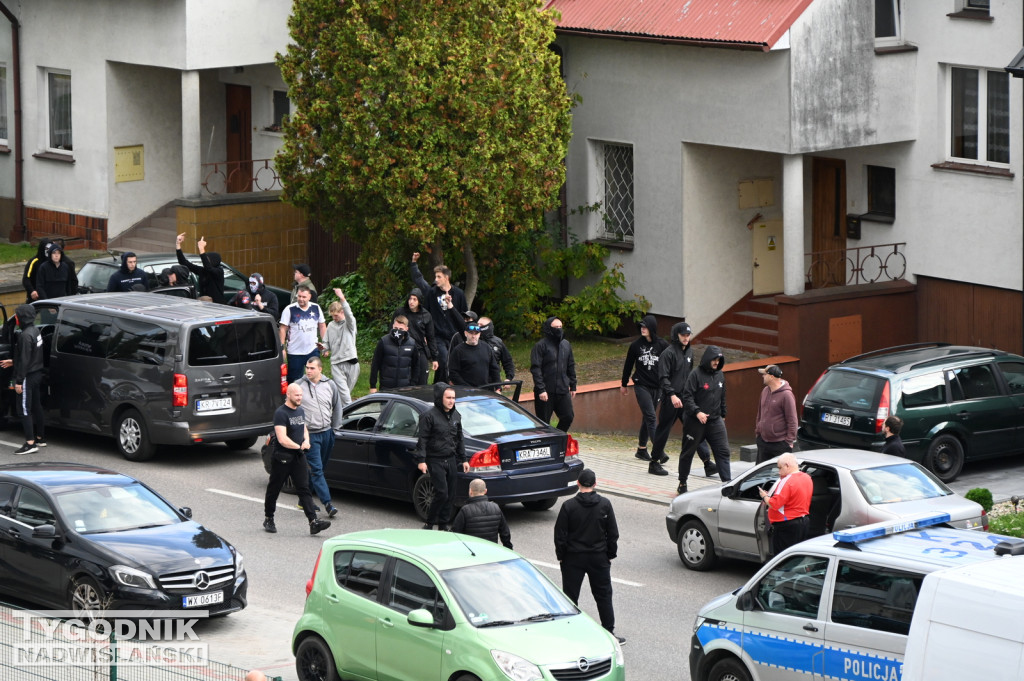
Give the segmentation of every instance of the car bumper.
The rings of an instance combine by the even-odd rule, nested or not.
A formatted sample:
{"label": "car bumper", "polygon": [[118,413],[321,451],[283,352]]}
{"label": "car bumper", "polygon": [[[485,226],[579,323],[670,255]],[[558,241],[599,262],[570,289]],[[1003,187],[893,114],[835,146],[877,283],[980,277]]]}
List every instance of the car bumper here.
{"label": "car bumper", "polygon": [[194,591],[175,593],[159,590],[140,589],[127,587],[117,587],[111,593],[110,610],[126,610],[139,611],[139,617],[145,612],[159,612],[166,617],[168,612],[180,613],[182,617],[191,617],[190,613],[206,612],[210,615],[222,615],[243,610],[247,605],[247,575],[243,573],[234,583],[221,589],[224,594],[223,602],[200,607],[188,608],[183,607],[183,598],[204,592]]}
{"label": "car bumper", "polygon": [[674,544],[677,539],[680,518],[671,513],[666,516],[666,528],[670,539]]}
{"label": "car bumper", "polygon": [[155,444],[162,445],[188,445],[203,442],[223,442],[228,440],[241,439],[266,435],[273,431],[273,423],[269,422],[222,429],[200,430],[192,430],[188,422],[160,421],[150,422],[150,437]]}
{"label": "car bumper", "polygon": [[705,653],[702,645],[695,634],[691,638],[689,657],[689,663],[690,679],[693,681],[701,681],[705,678],[704,671]]}
{"label": "car bumper", "polygon": [[538,500],[574,494],[577,490],[576,481],[584,467],[583,462],[577,459],[568,462],[560,468],[536,473],[517,473],[505,471],[460,473],[459,493],[454,501],[458,505],[464,504],[468,499],[468,485],[471,480],[478,477],[484,480],[487,486],[487,497],[492,501],[503,504]]}

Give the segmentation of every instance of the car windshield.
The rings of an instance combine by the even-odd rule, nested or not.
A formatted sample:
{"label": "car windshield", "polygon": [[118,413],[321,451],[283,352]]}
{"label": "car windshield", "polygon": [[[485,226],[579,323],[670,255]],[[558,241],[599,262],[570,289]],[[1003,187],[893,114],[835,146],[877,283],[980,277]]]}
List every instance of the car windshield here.
{"label": "car windshield", "polygon": [[530,414],[516,407],[515,403],[495,397],[495,398],[472,399],[459,401],[457,407],[462,419],[464,431],[467,435],[475,437],[513,432],[541,427],[545,425]]}
{"label": "car windshield", "polygon": [[524,559],[519,558],[512,560],[442,571],[442,577],[464,614],[475,627],[501,626],[575,615],[580,612],[567,597],[530,563]]}
{"label": "car windshield", "polygon": [[912,462],[853,471],[852,475],[864,497],[873,505],[911,501],[946,496],[954,493],[923,468]]}
{"label": "car windshield", "polygon": [[117,268],[112,268],[94,263],[86,263],[77,274],[79,286],[105,291],[108,285],[111,275],[113,275]]}
{"label": "car windshield", "polygon": [[111,532],[173,524],[181,521],[175,510],[143,485],[135,483],[127,486],[95,486],[66,492],[56,495],[56,500],[64,517],[76,532],[83,534]]}

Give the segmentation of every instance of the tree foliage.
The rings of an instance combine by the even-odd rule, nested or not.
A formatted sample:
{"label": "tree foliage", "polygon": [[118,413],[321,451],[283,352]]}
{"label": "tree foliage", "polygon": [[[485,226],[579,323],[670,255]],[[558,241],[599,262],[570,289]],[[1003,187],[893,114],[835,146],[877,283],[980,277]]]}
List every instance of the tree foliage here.
{"label": "tree foliage", "polygon": [[411,250],[429,250],[470,255],[468,268],[447,262],[454,271],[468,271],[474,290],[476,270],[472,262],[491,260],[481,249],[498,241],[528,239],[544,210],[554,206],[564,178],[564,160],[571,131],[569,98],[559,71],[559,58],[548,47],[554,42],[554,22],[535,0],[294,0],[289,26],[293,43],[277,58],[295,108],[284,124],[285,141],[276,161],[288,201],[309,211],[325,226],[346,233],[362,246],[361,269],[369,277],[389,259],[408,261]]}

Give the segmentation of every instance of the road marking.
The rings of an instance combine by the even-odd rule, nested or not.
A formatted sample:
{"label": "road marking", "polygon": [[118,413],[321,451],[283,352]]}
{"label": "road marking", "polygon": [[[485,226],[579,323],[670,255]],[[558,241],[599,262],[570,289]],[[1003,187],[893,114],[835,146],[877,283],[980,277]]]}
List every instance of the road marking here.
{"label": "road marking", "polygon": [[[640,587],[644,584],[613,577],[610,581],[629,586]],[[552,564],[536,560],[528,559],[532,564],[553,569],[560,570],[560,566],[556,564]]]}

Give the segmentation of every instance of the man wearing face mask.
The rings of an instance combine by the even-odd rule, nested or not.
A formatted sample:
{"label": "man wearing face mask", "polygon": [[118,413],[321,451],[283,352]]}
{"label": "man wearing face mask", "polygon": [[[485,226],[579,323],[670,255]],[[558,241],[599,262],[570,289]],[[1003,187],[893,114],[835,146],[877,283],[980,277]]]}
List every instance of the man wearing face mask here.
{"label": "man wearing face mask", "polygon": [[545,322],[542,329],[543,337],[534,346],[531,352],[531,371],[534,382],[534,406],[536,415],[549,424],[553,413],[558,415],[557,428],[568,433],[574,417],[573,400],[577,385],[574,359],[570,343],[563,336],[563,323],[558,317],[549,317]]}
{"label": "man wearing face mask", "polygon": [[279,303],[276,294],[268,291],[265,286],[264,279],[260,273],[257,272],[250,275],[248,279],[248,288],[253,309],[272,316],[275,320],[279,320],[280,316]]}
{"label": "man wearing face mask", "polygon": [[379,376],[379,389],[390,389],[413,385],[412,380],[418,368],[418,355],[415,342],[410,338],[408,330],[408,319],[401,314],[394,318],[391,331],[380,338],[372,359],[369,380],[371,393],[377,393]]}

